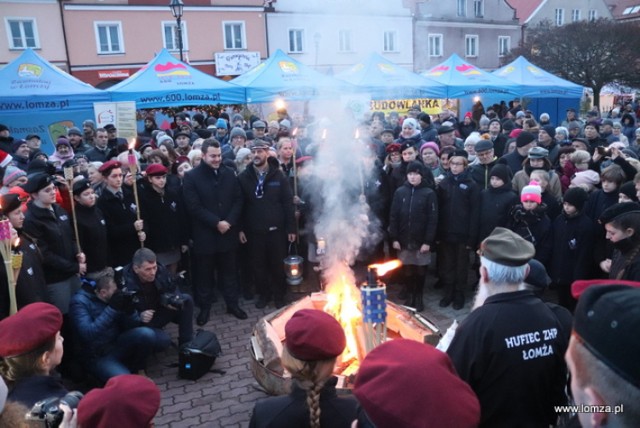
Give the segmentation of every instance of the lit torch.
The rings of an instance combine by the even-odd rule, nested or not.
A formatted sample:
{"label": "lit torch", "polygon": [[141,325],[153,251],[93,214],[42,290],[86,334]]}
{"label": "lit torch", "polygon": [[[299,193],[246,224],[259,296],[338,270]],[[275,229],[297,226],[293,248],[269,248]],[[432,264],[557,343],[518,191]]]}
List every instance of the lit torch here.
{"label": "lit torch", "polygon": [[79,236],[75,206],[73,191],[73,182],[74,176],[73,167],[64,167],[64,177],[67,184],[72,212],[72,217],[76,242],[77,243],[78,253],[82,252]]}
{"label": "lit torch", "polygon": [[362,285],[360,291],[361,291],[363,319],[363,328],[367,353],[386,341],[387,336],[386,311],[386,285],[382,282],[378,280],[378,276],[382,276],[388,272],[400,266],[401,262],[397,259],[386,263],[368,265],[367,282]]}
{"label": "lit torch", "polygon": [[[132,174],[133,182],[132,186],[133,188],[134,199],[136,207],[136,216],[138,221],[141,220],[140,212],[140,208],[136,178],[137,176],[137,160],[133,150],[135,146],[136,142],[135,138],[131,140],[131,141],[128,147],[128,161],[130,173]],[[144,241],[140,240],[141,247],[144,247]]]}

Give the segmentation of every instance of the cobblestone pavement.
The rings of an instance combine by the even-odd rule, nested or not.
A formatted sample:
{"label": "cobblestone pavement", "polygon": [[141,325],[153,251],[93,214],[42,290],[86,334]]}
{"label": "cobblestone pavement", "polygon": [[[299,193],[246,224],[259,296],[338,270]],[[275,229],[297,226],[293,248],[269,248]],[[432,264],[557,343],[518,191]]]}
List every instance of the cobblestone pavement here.
{"label": "cobblestone pavement", "polygon": [[[220,373],[208,373],[196,381],[182,380],[177,378],[177,367],[166,367],[177,362],[177,352],[173,347],[151,359],[147,371],[148,376],[158,384],[162,394],[161,407],[154,421],[156,427],[247,427],[254,404],[257,400],[268,396],[257,383],[249,369],[250,353],[250,338],[255,325],[259,319],[275,310],[271,305],[263,309],[256,309],[252,301],[241,301],[241,305],[249,316],[247,320],[239,320],[225,313],[225,306],[220,301],[214,305],[210,321],[204,328],[216,333],[221,344],[223,354],[216,360],[214,367]],[[469,313],[470,297],[462,310],[456,311],[451,308],[439,308],[438,303],[444,294],[443,290],[433,289],[434,277],[428,276],[424,296],[426,309],[421,313],[440,328],[443,334],[455,318],[459,322]],[[290,300],[296,300],[306,295],[310,290],[305,292],[292,294]],[[177,336],[177,327],[173,325],[167,327],[175,339]],[[391,285],[389,291],[392,301],[397,290]],[[471,297],[474,293],[469,289],[467,296]]]}

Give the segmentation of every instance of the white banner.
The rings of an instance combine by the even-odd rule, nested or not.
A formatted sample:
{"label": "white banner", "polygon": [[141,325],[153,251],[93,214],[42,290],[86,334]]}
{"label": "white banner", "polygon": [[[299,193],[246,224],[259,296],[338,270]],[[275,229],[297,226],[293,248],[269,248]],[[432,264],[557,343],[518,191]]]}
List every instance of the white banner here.
{"label": "white banner", "polygon": [[260,52],[224,52],[220,53],[215,53],[216,73],[218,76],[233,75],[240,75],[260,64]]}
{"label": "white banner", "polygon": [[97,128],[104,128],[105,125],[112,124],[117,127],[117,135],[128,140],[137,136],[136,109],[135,102],[129,101],[124,102],[100,102],[94,103],[94,111]]}

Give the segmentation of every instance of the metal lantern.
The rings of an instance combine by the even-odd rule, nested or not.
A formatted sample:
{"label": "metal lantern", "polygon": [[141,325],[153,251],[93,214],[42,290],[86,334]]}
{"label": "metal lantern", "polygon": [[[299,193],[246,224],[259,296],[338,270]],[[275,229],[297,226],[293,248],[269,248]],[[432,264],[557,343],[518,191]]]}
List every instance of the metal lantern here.
{"label": "metal lantern", "polygon": [[284,266],[287,284],[294,286],[301,284],[303,280],[302,271],[302,265],[304,260],[301,256],[294,254],[287,256],[284,260]]}

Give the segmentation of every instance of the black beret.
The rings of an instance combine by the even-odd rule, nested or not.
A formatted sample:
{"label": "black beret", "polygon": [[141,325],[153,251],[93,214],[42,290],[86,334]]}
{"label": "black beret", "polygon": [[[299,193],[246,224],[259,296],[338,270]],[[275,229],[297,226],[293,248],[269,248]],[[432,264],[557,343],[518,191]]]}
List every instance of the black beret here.
{"label": "black beret", "polygon": [[21,202],[19,197],[17,194],[10,193],[0,196],[1,206],[0,213],[4,216],[12,212],[21,206]]}
{"label": "black beret", "polygon": [[87,179],[82,179],[78,181],[76,181],[73,185],[73,195],[79,195],[83,192],[91,187],[90,181]]}
{"label": "black beret", "polygon": [[463,157],[466,159],[468,159],[468,152],[462,149],[456,149],[450,157]]}
{"label": "black beret", "polygon": [[528,263],[530,269],[528,274],[525,280],[525,282],[539,290],[544,290],[550,285],[552,281],[547,272],[543,264],[535,259],[531,259]]}
{"label": "black beret", "polygon": [[48,173],[37,173],[36,175],[30,176],[26,184],[22,186],[25,191],[30,194],[32,193],[36,193],[54,182],[52,178]]}
{"label": "black beret", "polygon": [[624,214],[633,213],[640,214],[640,204],[635,202],[623,202],[612,205],[603,212],[599,217],[598,222],[604,225],[610,222]]}
{"label": "black beret", "polygon": [[400,148],[400,152],[403,152],[408,149],[414,147],[412,142],[408,141],[406,141],[402,143]]}
{"label": "black beret", "polygon": [[586,348],[599,360],[605,364],[624,379],[636,387],[640,387],[640,365],[637,360],[640,353],[640,340],[638,340],[638,331],[640,331],[640,288],[623,285],[603,285],[588,287],[580,297],[574,315],[574,331]]}

